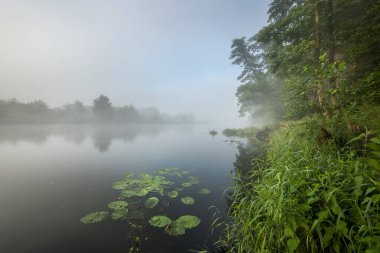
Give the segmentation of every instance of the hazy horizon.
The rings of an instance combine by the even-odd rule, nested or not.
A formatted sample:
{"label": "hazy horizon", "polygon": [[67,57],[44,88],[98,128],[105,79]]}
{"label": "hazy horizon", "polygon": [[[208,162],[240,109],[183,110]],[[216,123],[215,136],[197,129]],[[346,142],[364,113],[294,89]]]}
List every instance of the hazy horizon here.
{"label": "hazy horizon", "polygon": [[237,100],[234,95],[239,82],[236,78],[240,70],[232,65],[229,59],[231,42],[234,38],[256,33],[267,21],[266,9],[270,1],[216,1],[183,1],[165,0],[152,2],[144,1],[57,1],[36,0],[32,1],[3,1],[0,10],[0,32],[2,39],[0,43],[0,99],[8,99],[15,98],[23,103],[40,99],[52,107],[58,107],[79,100],[88,105],[101,94],[107,95],[115,106],[120,106],[132,104],[139,108],[156,107],[162,112],[172,114],[193,113],[198,120],[225,121],[244,121],[238,117]]}

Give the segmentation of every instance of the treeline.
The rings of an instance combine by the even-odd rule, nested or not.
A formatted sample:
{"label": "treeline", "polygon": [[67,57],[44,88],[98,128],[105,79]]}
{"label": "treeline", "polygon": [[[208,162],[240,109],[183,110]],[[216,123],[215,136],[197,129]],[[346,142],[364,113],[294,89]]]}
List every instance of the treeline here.
{"label": "treeline", "polygon": [[240,115],[269,114],[278,118],[295,119],[314,113],[319,113],[327,117],[338,112],[343,108],[351,108],[363,104],[380,103],[380,0],[275,0],[270,3],[268,25],[264,27],[256,34],[248,38],[244,37],[233,39],[231,57],[233,64],[242,67],[242,73],[238,78],[242,83],[236,93],[240,106]]}
{"label": "treeline", "polygon": [[24,103],[20,102],[15,99],[9,100],[0,100],[0,124],[15,124],[38,123],[95,123],[100,124],[109,123],[113,124],[134,123],[189,123],[194,122],[194,117],[189,114],[183,114],[172,116],[166,114],[160,113],[158,109],[153,107],[141,109],[136,108],[132,105],[128,105],[121,107],[112,106],[110,99],[107,96],[101,95],[94,100],[92,106],[87,106],[79,101],[56,108],[51,108],[44,102],[40,100],[28,103]]}

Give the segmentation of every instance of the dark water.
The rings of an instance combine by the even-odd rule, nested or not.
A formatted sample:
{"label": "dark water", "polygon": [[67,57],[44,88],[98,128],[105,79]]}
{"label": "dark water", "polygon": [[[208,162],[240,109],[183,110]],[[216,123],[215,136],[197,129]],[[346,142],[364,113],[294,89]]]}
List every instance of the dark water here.
{"label": "dark water", "polygon": [[[215,127],[208,125],[195,125],[191,126],[144,126],[118,127],[102,126],[95,127],[75,126],[0,126],[0,252],[127,252],[133,246],[138,246],[139,252],[188,252],[192,250],[212,249],[212,243],[218,235],[217,231],[211,237],[210,226],[215,209],[219,210],[218,216],[225,217],[228,201],[222,196],[225,189],[231,185],[231,171],[236,158],[236,146],[223,142],[224,138],[219,134],[213,139],[207,132]],[[136,173],[151,173],[156,170],[168,167],[177,167],[184,170],[190,170],[192,176],[199,177],[201,183],[185,189],[175,200],[159,195],[160,201],[155,208],[147,210],[142,208],[146,219],[114,221],[110,219],[94,224],[83,224],[79,221],[82,216],[95,211],[107,210],[107,203],[118,199],[120,191],[112,189],[112,183],[122,179],[127,172]],[[155,215],[166,215],[173,219],[186,214],[197,215],[201,220],[200,226],[187,231],[185,235],[175,237],[167,235],[162,229],[149,226],[148,219]],[[180,198],[184,195],[195,198],[195,205],[187,206],[181,203]],[[145,199],[158,194],[150,193],[145,197],[133,199],[134,205],[144,206]],[[201,195],[196,192],[203,187],[212,190],[210,195]],[[220,133],[223,128],[216,128]]]}

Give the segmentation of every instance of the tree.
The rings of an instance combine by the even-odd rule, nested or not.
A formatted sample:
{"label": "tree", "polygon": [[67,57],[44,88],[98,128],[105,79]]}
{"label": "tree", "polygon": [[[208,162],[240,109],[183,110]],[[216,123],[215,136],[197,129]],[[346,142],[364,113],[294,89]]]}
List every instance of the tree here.
{"label": "tree", "polygon": [[93,106],[93,111],[98,120],[108,120],[112,119],[113,114],[112,105],[111,107],[112,104],[107,96],[101,95],[98,98],[94,99]]}

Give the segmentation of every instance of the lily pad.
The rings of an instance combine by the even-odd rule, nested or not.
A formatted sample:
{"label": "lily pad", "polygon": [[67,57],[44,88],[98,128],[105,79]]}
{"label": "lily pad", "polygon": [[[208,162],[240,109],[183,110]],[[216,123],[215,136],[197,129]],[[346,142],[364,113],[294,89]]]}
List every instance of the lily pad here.
{"label": "lily pad", "polygon": [[185,229],[182,224],[177,222],[178,221],[174,221],[165,228],[165,232],[170,235],[172,236],[176,236],[185,234]]}
{"label": "lily pad", "polygon": [[157,227],[164,227],[172,223],[171,219],[166,216],[158,215],[159,216],[155,216],[150,219],[149,222],[152,226]]}
{"label": "lily pad", "polygon": [[181,186],[185,187],[189,187],[193,184],[190,182],[185,182],[181,184]]}
{"label": "lily pad", "polygon": [[184,204],[189,205],[193,205],[195,202],[196,201],[192,198],[190,197],[183,197],[185,198],[181,198],[181,202]]}
{"label": "lily pad", "polygon": [[112,184],[114,185],[112,187],[115,189],[119,190],[123,190],[127,188],[128,186],[128,182],[124,181],[118,181]]}
{"label": "lily pad", "polygon": [[101,221],[107,218],[109,214],[109,212],[105,211],[98,211],[100,212],[95,212],[88,214],[80,219],[81,222],[87,224],[92,223],[96,223]]}
{"label": "lily pad", "polygon": [[196,227],[200,224],[201,220],[198,217],[190,215],[185,215],[180,217],[175,221],[180,224],[184,227],[184,228],[189,229]]}
{"label": "lily pad", "polygon": [[178,196],[178,192],[173,190],[174,191],[167,192],[167,195],[172,198],[174,198]]}
{"label": "lily pad", "polygon": [[152,198],[148,198],[145,203],[145,207],[148,208],[152,208],[156,206],[159,201],[160,200],[156,197],[150,197]]}
{"label": "lily pad", "polygon": [[109,202],[108,206],[110,209],[117,210],[122,209],[128,206],[128,203],[125,201],[115,201],[110,203]]}
{"label": "lily pad", "polygon": [[132,210],[128,216],[128,219],[144,219],[144,213],[141,211],[137,210],[133,210],[133,212]]}
{"label": "lily pad", "polygon": [[122,208],[124,209],[119,209],[115,211],[111,214],[111,218],[115,220],[122,219],[126,217],[128,213],[128,209],[126,208]]}
{"label": "lily pad", "polygon": [[199,184],[200,182],[200,181],[197,177],[191,176],[188,177],[190,183],[195,184]]}
{"label": "lily pad", "polygon": [[204,195],[206,195],[210,193],[211,191],[210,190],[206,188],[203,188],[199,190],[198,193]]}

